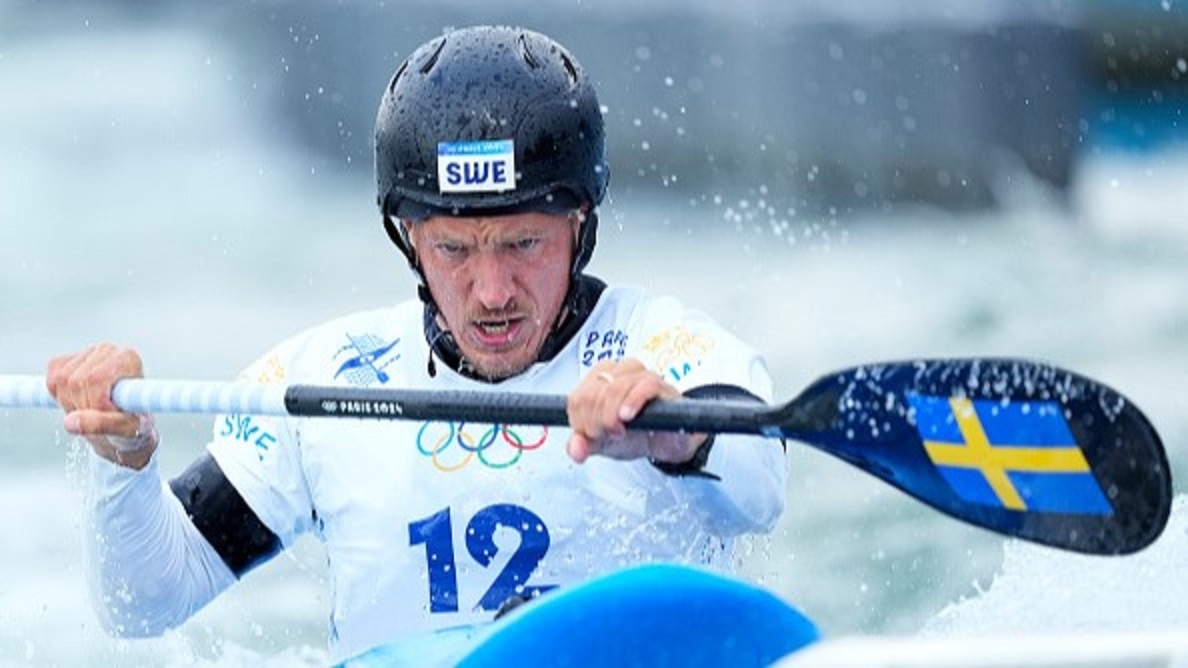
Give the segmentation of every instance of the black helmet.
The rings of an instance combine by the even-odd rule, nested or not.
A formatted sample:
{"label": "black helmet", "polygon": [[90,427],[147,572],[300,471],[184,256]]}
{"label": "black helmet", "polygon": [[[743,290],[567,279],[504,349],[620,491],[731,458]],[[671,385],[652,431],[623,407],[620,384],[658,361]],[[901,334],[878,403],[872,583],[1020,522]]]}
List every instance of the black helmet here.
{"label": "black helmet", "polygon": [[375,129],[377,200],[390,235],[404,248],[390,219],[419,220],[432,215],[497,215],[527,210],[561,212],[583,207],[589,210],[580,235],[574,270],[579,273],[593,251],[597,220],[594,209],[604,198],[608,181],[603,121],[595,92],[582,67],[561,45],[541,34],[521,28],[483,26],[454,30],[417,48],[396,71],[380,104]]}

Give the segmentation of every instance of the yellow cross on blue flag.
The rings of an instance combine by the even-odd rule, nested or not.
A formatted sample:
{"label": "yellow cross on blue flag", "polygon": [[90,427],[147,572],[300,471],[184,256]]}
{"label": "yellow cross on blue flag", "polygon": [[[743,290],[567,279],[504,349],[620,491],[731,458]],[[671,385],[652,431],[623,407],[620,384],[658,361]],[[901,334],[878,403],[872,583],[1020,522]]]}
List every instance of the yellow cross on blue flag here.
{"label": "yellow cross on blue flag", "polygon": [[1002,401],[932,396],[910,393],[907,398],[915,413],[915,424],[929,458],[955,493],[965,501],[1010,510],[1105,515],[1113,515],[1113,509],[1094,476],[1065,419],[1059,403],[1044,401]]}

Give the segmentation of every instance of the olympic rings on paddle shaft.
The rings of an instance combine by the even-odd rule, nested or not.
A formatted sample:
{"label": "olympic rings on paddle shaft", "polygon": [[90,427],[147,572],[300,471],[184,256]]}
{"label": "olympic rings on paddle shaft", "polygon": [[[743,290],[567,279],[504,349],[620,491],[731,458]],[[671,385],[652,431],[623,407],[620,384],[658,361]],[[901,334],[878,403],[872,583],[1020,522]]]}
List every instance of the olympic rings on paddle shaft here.
{"label": "olympic rings on paddle shaft", "polygon": [[[496,469],[508,468],[518,463],[524,452],[540,448],[548,438],[549,430],[547,426],[529,426],[501,424],[479,425],[452,422],[428,421],[423,423],[417,434],[417,448],[420,453],[430,458],[435,468],[443,472],[452,472],[460,470],[476,459],[487,468]],[[455,443],[459,448],[454,451],[465,454],[442,457]]]}

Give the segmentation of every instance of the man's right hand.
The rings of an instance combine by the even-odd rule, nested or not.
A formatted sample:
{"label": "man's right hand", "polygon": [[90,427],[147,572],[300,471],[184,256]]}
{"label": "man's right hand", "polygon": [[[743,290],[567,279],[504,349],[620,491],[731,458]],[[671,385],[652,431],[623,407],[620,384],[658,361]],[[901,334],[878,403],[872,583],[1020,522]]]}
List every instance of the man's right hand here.
{"label": "man's right hand", "polygon": [[90,347],[78,353],[55,358],[49,362],[46,377],[47,388],[66,412],[63,427],[68,433],[85,437],[98,455],[123,466],[138,470],[147,465],[159,442],[152,416],[127,413],[118,409],[111,400],[112,389],[117,381],[126,378],[143,378],[143,362],[136,351],[105,343]]}

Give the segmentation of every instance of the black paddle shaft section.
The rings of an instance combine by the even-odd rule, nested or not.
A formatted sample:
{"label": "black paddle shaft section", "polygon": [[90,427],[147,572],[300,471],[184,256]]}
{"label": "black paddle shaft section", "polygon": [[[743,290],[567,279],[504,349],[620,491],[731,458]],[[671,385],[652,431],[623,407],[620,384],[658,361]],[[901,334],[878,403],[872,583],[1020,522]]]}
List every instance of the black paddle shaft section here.
{"label": "black paddle shaft section", "polygon": [[[446,420],[499,424],[567,426],[566,397],[562,395],[451,391],[436,391],[294,385],[287,389],[285,397],[286,408],[290,415],[309,417],[350,417],[379,419]],[[781,424],[787,411],[747,401],[704,399],[683,399],[678,401],[656,401],[645,408],[632,424],[634,428],[667,431],[764,434],[775,437],[782,436]]]}
{"label": "black paddle shaft section", "polygon": [[[965,359],[961,360],[925,360],[864,366],[825,376],[800,395],[793,403],[814,406],[815,423],[786,424],[786,435],[848,461],[938,509],[960,519],[1002,533],[1061,548],[1091,554],[1126,554],[1142,549],[1155,540],[1167,524],[1172,498],[1170,471],[1162,442],[1149,421],[1133,403],[1111,388],[1083,376],[1046,364],[1014,359]],[[1064,459],[1035,472],[1032,463],[1012,457],[1028,444],[1044,454],[1057,450]],[[933,441],[965,462],[957,466],[946,465],[943,452],[930,454],[926,441]],[[1021,507],[1009,507],[1012,493]]]}

